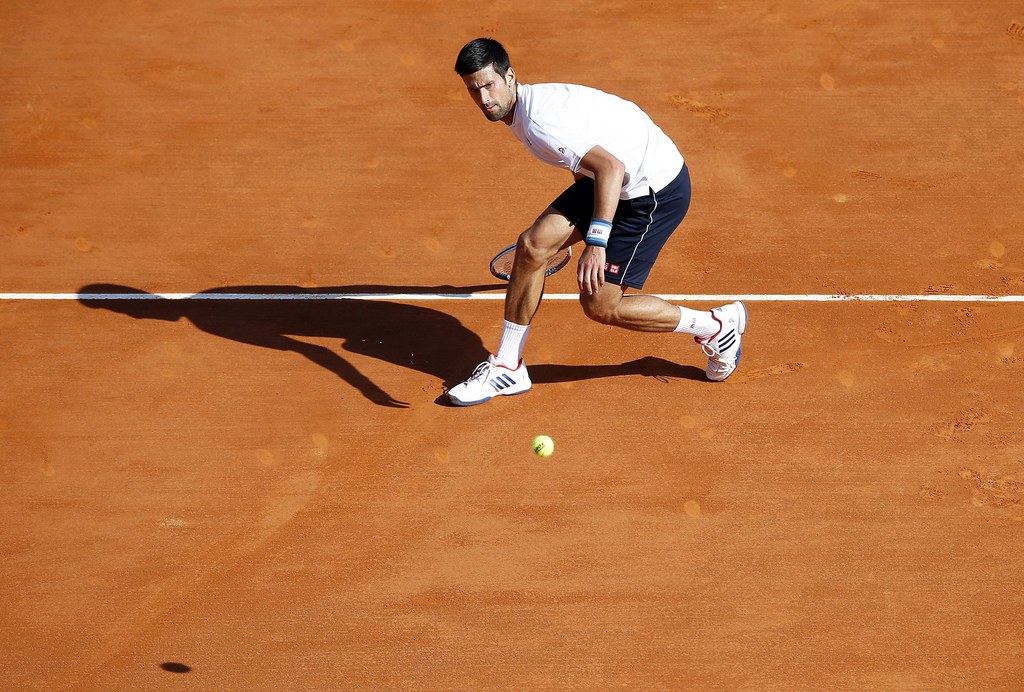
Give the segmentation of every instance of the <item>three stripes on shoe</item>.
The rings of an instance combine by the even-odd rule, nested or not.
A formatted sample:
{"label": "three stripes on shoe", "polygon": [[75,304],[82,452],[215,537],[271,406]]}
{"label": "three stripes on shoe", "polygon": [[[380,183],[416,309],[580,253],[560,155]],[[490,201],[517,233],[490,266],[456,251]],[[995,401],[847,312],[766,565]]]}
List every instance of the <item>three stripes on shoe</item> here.
{"label": "three stripes on shoe", "polygon": [[734,343],[736,339],[736,329],[731,329],[730,331],[719,339],[719,344],[720,352],[726,352]]}
{"label": "three stripes on shoe", "polygon": [[508,374],[504,373],[498,377],[493,378],[488,382],[492,387],[498,391],[500,391],[516,383]]}

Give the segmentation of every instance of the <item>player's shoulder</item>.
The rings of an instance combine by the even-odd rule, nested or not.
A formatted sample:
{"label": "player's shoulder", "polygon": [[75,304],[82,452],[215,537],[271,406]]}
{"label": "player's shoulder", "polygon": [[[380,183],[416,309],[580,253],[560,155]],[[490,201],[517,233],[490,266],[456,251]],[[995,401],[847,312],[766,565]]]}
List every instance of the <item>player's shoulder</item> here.
{"label": "player's shoulder", "polygon": [[525,85],[534,98],[540,100],[567,100],[580,97],[593,97],[604,93],[597,89],[584,85],[569,83],[550,82]]}
{"label": "player's shoulder", "polygon": [[594,99],[603,92],[581,85],[566,83],[539,83],[519,86],[523,89],[519,96],[531,120],[542,122],[547,121],[560,121],[590,107]]}

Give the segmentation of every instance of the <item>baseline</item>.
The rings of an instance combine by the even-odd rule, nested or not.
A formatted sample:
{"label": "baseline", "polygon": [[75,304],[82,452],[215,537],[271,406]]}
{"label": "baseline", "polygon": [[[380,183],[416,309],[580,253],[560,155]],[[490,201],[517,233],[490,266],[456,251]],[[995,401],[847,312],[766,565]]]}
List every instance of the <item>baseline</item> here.
{"label": "baseline", "polygon": [[[406,301],[479,300],[504,300],[505,293],[319,293],[311,291],[298,293],[0,293],[0,301],[160,300],[209,301],[282,301],[385,300]],[[737,300],[752,302],[975,302],[987,303],[1024,303],[1024,295],[904,294],[711,294],[651,294],[671,302],[729,302]],[[578,300],[578,294],[544,294],[543,300]]]}

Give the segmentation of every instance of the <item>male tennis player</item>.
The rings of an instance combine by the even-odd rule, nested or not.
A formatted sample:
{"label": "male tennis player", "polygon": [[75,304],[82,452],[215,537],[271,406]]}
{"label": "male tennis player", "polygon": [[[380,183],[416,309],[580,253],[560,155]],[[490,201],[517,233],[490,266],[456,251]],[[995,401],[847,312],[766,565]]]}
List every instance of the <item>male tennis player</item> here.
{"label": "male tennis player", "polygon": [[506,50],[494,39],[477,38],[462,48],[454,65],[475,103],[491,122],[503,121],[532,154],[546,163],[570,170],[576,179],[519,237],[505,303],[505,320],[498,351],[478,366],[467,380],[447,392],[452,403],[465,406],[482,403],[496,396],[523,393],[532,386],[522,354],[529,326],[542,298],[547,260],[564,247],[583,239],[587,245],[578,262],[577,277],[583,310],[588,317],[598,322],[637,331],[690,333],[708,357],[706,377],[714,382],[726,379],[738,365],[747,318],[746,308],[740,301],[706,311],[688,309],[649,295],[625,295],[627,288],[641,289],[662,247],[686,214],[690,203],[690,176],[682,155],[662,130],[635,104],[598,90],[573,84],[519,84]]}

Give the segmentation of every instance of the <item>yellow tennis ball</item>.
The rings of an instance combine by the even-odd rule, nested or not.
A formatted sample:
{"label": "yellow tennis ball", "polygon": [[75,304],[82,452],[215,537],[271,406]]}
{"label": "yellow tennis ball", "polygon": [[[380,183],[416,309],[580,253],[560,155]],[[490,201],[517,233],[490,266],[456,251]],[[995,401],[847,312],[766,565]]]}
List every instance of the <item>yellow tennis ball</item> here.
{"label": "yellow tennis ball", "polygon": [[541,457],[547,457],[553,454],[554,450],[554,443],[551,437],[544,435],[539,435],[534,438],[532,442],[532,449],[535,454]]}

